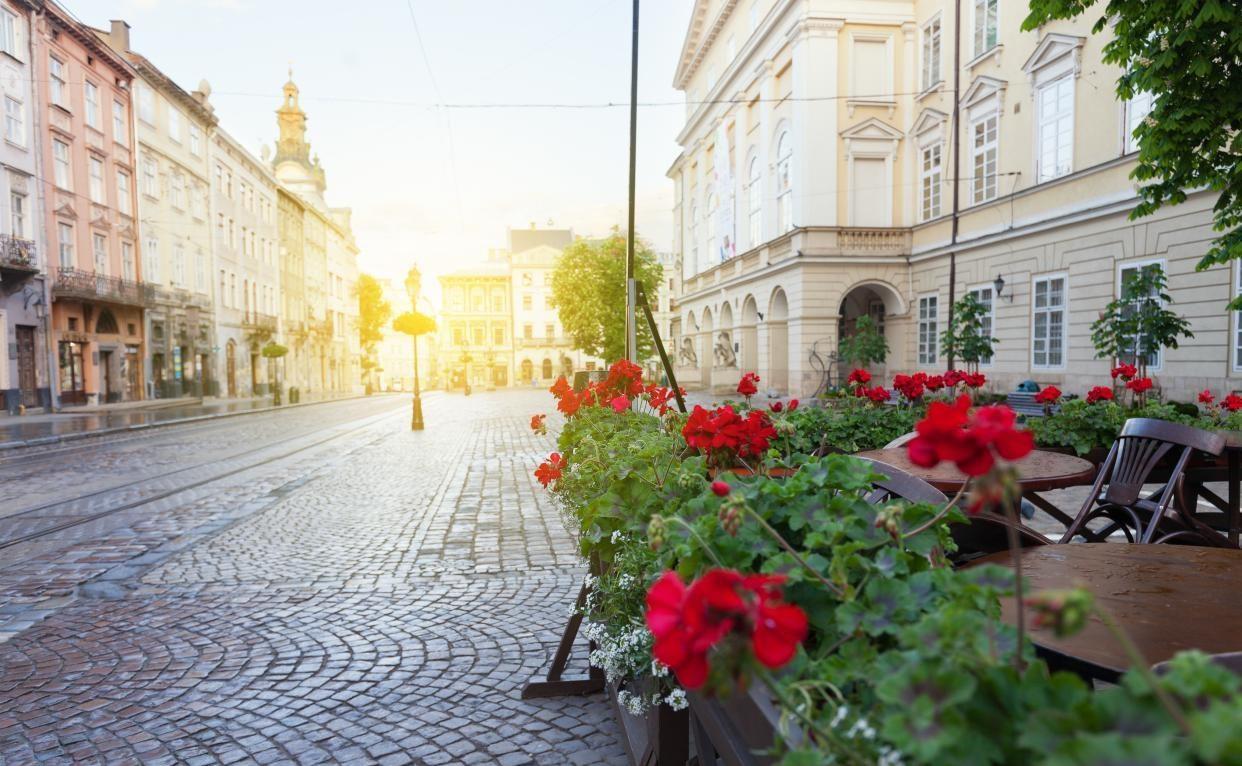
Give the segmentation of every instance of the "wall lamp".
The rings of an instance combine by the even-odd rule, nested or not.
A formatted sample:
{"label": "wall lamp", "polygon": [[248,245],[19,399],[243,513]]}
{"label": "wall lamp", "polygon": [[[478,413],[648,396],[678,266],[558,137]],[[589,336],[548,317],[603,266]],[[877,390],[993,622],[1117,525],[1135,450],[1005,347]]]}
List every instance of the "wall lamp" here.
{"label": "wall lamp", "polygon": [[1008,302],[1012,303],[1014,299],[1012,292],[1009,295],[1005,296],[1003,292],[1005,285],[1005,281],[999,273],[993,283],[994,291],[994,295],[998,298],[1004,297]]}

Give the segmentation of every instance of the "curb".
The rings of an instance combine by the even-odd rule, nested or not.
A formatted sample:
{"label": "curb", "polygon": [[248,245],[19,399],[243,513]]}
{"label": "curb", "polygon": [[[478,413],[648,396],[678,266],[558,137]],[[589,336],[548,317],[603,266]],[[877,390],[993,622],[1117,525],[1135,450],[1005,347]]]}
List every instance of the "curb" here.
{"label": "curb", "polygon": [[0,442],[0,453],[9,450],[70,442],[92,437],[135,432],[175,425],[180,425],[255,414],[368,398],[371,398],[364,394],[317,401],[266,407],[235,412],[215,413],[151,423],[146,423],[87,431],[41,437],[19,441]]}

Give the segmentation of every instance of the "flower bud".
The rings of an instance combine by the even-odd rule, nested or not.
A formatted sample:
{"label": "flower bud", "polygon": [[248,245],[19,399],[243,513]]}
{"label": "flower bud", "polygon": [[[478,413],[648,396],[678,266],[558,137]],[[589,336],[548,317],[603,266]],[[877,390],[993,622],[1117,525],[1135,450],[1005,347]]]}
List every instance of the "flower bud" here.
{"label": "flower bud", "polygon": [[664,544],[666,540],[667,530],[667,523],[663,516],[653,516],[649,522],[647,532],[649,546],[654,551],[658,551]]}
{"label": "flower bud", "polygon": [[724,497],[728,495],[731,490],[730,484],[720,480],[717,480],[711,483],[711,490],[717,497]]}
{"label": "flower bud", "polygon": [[903,509],[900,505],[894,504],[890,504],[881,509],[877,514],[875,523],[875,527],[883,530],[896,540],[901,536],[901,518],[903,513]]}
{"label": "flower bud", "polygon": [[1084,627],[1093,607],[1093,597],[1087,590],[1080,588],[1072,589],[1040,591],[1025,599],[1024,603],[1033,613],[1032,628],[1050,628],[1057,637],[1064,637],[1079,632]]}

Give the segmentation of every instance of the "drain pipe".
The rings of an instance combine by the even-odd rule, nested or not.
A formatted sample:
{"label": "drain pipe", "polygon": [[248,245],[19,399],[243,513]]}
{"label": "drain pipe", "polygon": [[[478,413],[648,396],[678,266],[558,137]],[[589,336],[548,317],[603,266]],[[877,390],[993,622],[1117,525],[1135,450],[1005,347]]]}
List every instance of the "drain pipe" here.
{"label": "drain pipe", "polygon": [[[953,131],[952,137],[953,175],[951,238],[949,272],[949,286],[948,327],[952,327],[954,319],[954,306],[956,298],[956,249],[959,233],[960,193],[960,160],[961,138],[960,121],[961,113],[960,96],[961,74],[961,0],[955,0],[954,44]],[[947,359],[947,368],[951,370],[955,367],[954,355],[951,350]]]}

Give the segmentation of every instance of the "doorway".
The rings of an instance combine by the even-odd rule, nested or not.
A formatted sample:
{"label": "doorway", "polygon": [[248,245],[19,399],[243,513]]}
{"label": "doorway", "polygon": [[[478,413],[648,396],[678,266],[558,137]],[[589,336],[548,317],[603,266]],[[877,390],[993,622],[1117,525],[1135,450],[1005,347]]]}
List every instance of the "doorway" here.
{"label": "doorway", "polygon": [[99,367],[101,375],[100,403],[111,403],[116,401],[120,398],[114,391],[112,361],[113,351],[110,349],[99,351]]}
{"label": "doorway", "polygon": [[19,325],[14,328],[17,348],[18,386],[20,391],[20,403],[28,408],[38,406],[35,342],[36,332],[36,327]]}
{"label": "doorway", "polygon": [[227,397],[232,398],[237,397],[236,380],[236,347],[234,341],[230,340],[226,346],[226,375]]}
{"label": "doorway", "polygon": [[80,405],[86,403],[86,393],[84,388],[83,343],[68,341],[60,341],[58,350],[60,394],[62,404]]}
{"label": "doorway", "polygon": [[125,364],[122,376],[126,384],[125,398],[129,401],[137,401],[142,399],[141,393],[142,387],[142,371],[139,346],[126,346]]}

